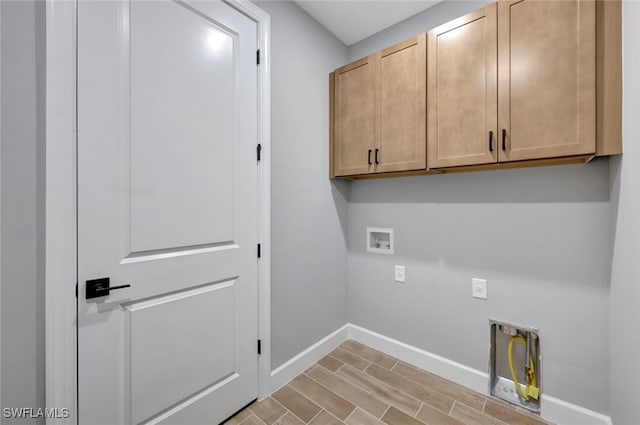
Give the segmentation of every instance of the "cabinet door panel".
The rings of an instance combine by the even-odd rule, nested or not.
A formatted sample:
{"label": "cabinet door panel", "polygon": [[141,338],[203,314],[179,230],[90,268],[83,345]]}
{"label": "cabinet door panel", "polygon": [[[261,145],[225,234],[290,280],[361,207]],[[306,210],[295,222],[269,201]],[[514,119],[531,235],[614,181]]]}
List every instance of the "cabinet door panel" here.
{"label": "cabinet door panel", "polygon": [[377,146],[378,152],[376,172],[387,172],[426,169],[426,35],[416,37],[386,49],[379,53],[379,80],[380,108],[379,115],[380,137]]}
{"label": "cabinet door panel", "polygon": [[335,176],[341,176],[363,174],[368,173],[370,168],[368,161],[368,150],[373,149],[375,143],[376,133],[375,119],[376,113],[376,63],[374,55],[337,69],[335,73],[334,90],[334,154]]}
{"label": "cabinet door panel", "polygon": [[[452,21],[428,32],[428,123],[428,162],[430,168],[448,167],[491,163],[497,161],[497,53],[496,4],[487,7]],[[491,147],[489,143],[490,131],[492,135]]]}
{"label": "cabinet door panel", "polygon": [[505,145],[502,150],[502,134],[499,162],[587,154],[595,152],[595,98],[596,92],[595,1],[549,1],[521,0],[517,1],[502,1],[498,3],[499,104],[499,127],[506,130]]}

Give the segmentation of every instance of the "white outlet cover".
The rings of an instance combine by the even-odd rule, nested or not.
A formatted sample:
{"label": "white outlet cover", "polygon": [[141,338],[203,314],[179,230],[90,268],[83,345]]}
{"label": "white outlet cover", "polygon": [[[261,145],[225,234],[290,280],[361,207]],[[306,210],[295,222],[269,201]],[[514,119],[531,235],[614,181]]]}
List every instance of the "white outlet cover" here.
{"label": "white outlet cover", "polygon": [[487,283],[486,279],[472,278],[472,297],[480,299],[487,299]]}
{"label": "white outlet cover", "polygon": [[395,268],[395,281],[398,282],[404,283],[405,281],[405,266],[396,265]]}

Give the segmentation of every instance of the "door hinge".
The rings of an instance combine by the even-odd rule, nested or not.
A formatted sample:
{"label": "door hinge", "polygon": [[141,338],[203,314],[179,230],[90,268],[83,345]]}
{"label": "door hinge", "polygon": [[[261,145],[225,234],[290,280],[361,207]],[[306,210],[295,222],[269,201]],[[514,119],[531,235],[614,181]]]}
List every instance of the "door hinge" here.
{"label": "door hinge", "polygon": [[75,286],[75,295],[77,299],[78,297],[78,283],[76,283]]}
{"label": "door hinge", "polygon": [[257,49],[256,56],[257,65],[261,64],[260,63],[260,49]]}
{"label": "door hinge", "polygon": [[258,339],[257,344],[257,349],[258,355],[261,355],[261,341],[262,340]]}
{"label": "door hinge", "polygon": [[261,144],[257,144],[256,150],[257,160],[258,161],[262,160],[261,159],[261,152],[262,148]]}
{"label": "door hinge", "polygon": [[259,242],[257,245],[257,257],[260,258],[261,256],[261,245]]}

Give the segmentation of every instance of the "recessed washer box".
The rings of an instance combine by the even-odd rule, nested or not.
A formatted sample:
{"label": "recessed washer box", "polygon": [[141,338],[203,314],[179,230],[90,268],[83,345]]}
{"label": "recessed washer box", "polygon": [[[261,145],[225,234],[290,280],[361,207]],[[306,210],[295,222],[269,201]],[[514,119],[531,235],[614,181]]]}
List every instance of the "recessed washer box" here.
{"label": "recessed washer box", "polygon": [[491,395],[535,413],[540,413],[540,401],[542,393],[542,358],[540,346],[540,333],[538,329],[526,326],[517,325],[490,319],[490,326],[490,378],[489,383]]}
{"label": "recessed washer box", "polygon": [[369,252],[387,254],[394,254],[394,233],[393,228],[366,227],[367,238],[366,243],[368,253]]}

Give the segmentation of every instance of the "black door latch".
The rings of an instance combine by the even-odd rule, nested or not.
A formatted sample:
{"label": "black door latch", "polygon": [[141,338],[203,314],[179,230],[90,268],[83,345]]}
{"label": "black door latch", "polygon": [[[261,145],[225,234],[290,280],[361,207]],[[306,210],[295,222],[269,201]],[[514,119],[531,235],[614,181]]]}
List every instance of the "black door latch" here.
{"label": "black door latch", "polygon": [[110,278],[106,277],[107,278],[102,278],[90,280],[86,280],[86,299],[90,299],[107,296],[110,294],[110,291],[118,289],[127,288],[132,285],[127,284],[118,286],[110,287]]}

